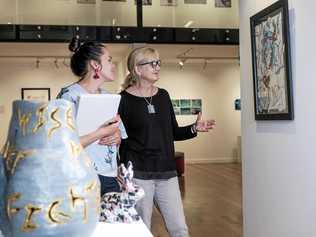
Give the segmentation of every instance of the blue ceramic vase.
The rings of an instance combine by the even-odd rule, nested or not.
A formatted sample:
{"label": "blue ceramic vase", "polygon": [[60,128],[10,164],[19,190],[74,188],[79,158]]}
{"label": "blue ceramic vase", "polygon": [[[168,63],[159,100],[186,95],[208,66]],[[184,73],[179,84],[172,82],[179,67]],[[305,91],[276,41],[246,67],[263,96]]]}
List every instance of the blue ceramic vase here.
{"label": "blue ceramic vase", "polygon": [[80,143],[74,120],[72,103],[61,99],[45,103],[25,101],[14,101],[12,115],[6,144],[2,150],[2,155],[0,163],[0,167],[4,173],[0,171],[0,185],[4,184],[0,189],[1,200],[6,201],[0,205],[0,228],[5,236],[22,237],[49,237],[53,236],[64,237],[87,237],[91,235],[99,218],[100,189],[98,178],[90,162]]}

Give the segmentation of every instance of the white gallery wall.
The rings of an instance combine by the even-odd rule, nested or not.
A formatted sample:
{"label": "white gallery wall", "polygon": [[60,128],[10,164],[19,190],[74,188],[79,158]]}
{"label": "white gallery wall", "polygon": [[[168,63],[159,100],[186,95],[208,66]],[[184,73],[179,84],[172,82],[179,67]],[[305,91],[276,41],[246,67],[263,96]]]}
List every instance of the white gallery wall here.
{"label": "white gallery wall", "polygon": [[[61,63],[59,63],[59,68],[55,68],[54,59],[49,59],[41,60],[37,69],[36,64],[36,58],[32,59],[1,59],[0,61],[0,74],[2,75],[0,78],[0,146],[2,147],[5,142],[8,127],[11,114],[11,106],[13,101],[21,98],[21,88],[34,88],[49,87],[51,91],[51,98],[54,99],[62,87],[69,85],[78,79],[72,74],[70,67],[66,67]],[[106,83],[106,89],[112,92],[117,92],[118,85],[118,81]],[[118,64],[118,68],[117,72],[120,77],[122,77],[121,64]]]}
{"label": "white gallery wall", "polygon": [[[161,78],[157,86],[165,88],[169,91],[171,98],[180,99],[202,99],[203,116],[206,118],[212,118],[216,119],[217,123],[216,129],[209,133],[201,134],[196,138],[192,140],[176,143],[176,150],[184,151],[189,162],[203,162],[207,161],[224,162],[228,162],[236,160],[238,151],[237,136],[240,136],[240,111],[234,111],[234,100],[240,97],[240,93],[239,66],[237,62],[220,63],[210,64],[203,70],[203,63],[186,64],[184,69],[180,70],[177,64],[173,63],[167,64],[163,64],[161,71]],[[4,144],[11,114],[11,104],[13,100],[21,98],[21,87],[51,87],[52,99],[56,96],[61,87],[76,81],[70,70],[61,64],[57,69],[52,59],[47,59],[40,63],[39,68],[36,68],[35,59],[0,59],[0,105],[0,147]],[[112,92],[118,91],[125,74],[125,63],[117,63],[118,80],[110,83],[105,83],[105,87]],[[186,125],[192,123],[196,120],[196,116],[190,115],[185,116],[177,116],[180,125]]]}
{"label": "white gallery wall", "polygon": [[240,5],[240,40],[241,74],[242,126],[243,191],[244,237],[310,237],[316,235],[316,206],[315,202],[316,198],[316,154],[315,150],[316,132],[316,108],[312,104],[316,98],[315,90],[316,86],[315,75],[316,62],[315,57],[316,50],[314,25],[316,20],[315,10],[316,2],[308,0],[289,0],[292,56],[292,62],[295,121],[255,121],[254,119],[250,32],[250,26],[249,17],[275,2],[271,0],[241,0]]}
{"label": "white gallery wall", "polygon": [[[179,142],[176,142],[176,150],[185,152],[187,162],[202,162],[206,161],[221,162],[230,162],[236,159],[238,146],[237,141],[237,136],[240,136],[240,111],[234,110],[234,100],[240,97],[240,89],[239,66],[237,62],[215,63],[210,63],[204,68],[203,62],[199,63],[185,64],[181,71],[178,64],[173,64],[163,65],[161,72],[161,77],[158,86],[167,89],[172,99],[202,99],[202,113],[204,119],[211,118],[216,120],[217,124],[215,129],[208,133],[199,133],[197,138]],[[186,126],[196,121],[196,115],[178,115],[177,118],[179,125]]]}

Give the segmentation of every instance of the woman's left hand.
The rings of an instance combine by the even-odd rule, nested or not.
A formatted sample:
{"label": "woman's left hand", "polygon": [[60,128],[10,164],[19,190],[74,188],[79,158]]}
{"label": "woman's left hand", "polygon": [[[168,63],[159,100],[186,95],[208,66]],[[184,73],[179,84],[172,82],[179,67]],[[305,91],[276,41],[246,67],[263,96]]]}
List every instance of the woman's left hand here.
{"label": "woman's left hand", "polygon": [[104,137],[99,140],[98,144],[103,145],[108,145],[106,146],[114,145],[118,145],[116,146],[120,145],[121,141],[121,134],[119,129],[118,132],[114,133],[113,135]]}
{"label": "woman's left hand", "polygon": [[199,112],[196,122],[196,131],[201,132],[208,132],[209,130],[214,128],[216,123],[215,120],[211,119],[207,120],[202,120],[202,114],[203,113]]}

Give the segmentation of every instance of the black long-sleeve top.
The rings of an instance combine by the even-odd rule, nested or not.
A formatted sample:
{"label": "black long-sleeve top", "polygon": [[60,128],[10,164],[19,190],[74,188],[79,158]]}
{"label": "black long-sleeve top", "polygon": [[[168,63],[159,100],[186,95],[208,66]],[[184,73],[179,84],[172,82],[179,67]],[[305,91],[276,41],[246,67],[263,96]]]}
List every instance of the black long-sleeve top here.
{"label": "black long-sleeve top", "polygon": [[[152,98],[152,104],[156,110],[154,114],[148,113],[146,100],[142,97],[135,96],[125,91],[121,92],[122,97],[119,108],[119,113],[128,134],[128,138],[123,140],[120,147],[120,158],[121,162],[126,164],[129,160],[133,163],[134,171],[134,177],[141,179],[168,179],[176,176],[176,165],[174,157],[174,141],[186,140],[195,137],[197,133],[192,133],[191,126],[179,127],[176,120],[170,97],[167,91],[159,88],[157,93]],[[147,101],[150,102],[150,97],[146,97]]]}

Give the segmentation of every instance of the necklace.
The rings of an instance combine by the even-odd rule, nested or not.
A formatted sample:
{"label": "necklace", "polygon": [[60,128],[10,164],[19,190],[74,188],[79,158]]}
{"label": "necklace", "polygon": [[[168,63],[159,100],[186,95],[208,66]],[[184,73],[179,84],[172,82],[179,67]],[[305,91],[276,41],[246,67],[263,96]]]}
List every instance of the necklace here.
{"label": "necklace", "polygon": [[152,96],[151,94],[150,101],[147,100],[146,97],[143,96],[140,90],[139,91],[139,92],[143,99],[146,101],[147,105],[147,109],[149,114],[154,114],[156,113],[154,105],[152,103]]}

